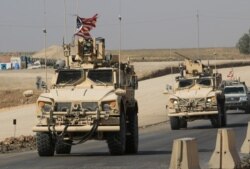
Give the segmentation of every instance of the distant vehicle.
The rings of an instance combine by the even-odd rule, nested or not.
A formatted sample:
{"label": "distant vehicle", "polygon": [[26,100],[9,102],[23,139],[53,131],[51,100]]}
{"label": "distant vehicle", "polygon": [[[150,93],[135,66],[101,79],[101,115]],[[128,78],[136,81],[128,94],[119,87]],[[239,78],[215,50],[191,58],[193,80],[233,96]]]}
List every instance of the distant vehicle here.
{"label": "distant vehicle", "polygon": [[40,62],[41,61],[38,61],[34,62],[30,67],[29,65],[28,69],[37,69],[42,68],[42,66]]}
{"label": "distant vehicle", "polygon": [[213,73],[212,69],[208,66],[204,66],[198,59],[194,61],[184,56],[185,58],[185,64],[180,67],[180,76],[176,76],[176,83],[173,88],[167,86],[165,93],[169,95],[169,99],[166,107],[167,109],[170,120],[171,130],[177,130],[181,128],[187,128],[187,123],[196,120],[203,119],[207,119],[211,121],[213,127],[217,128],[221,127],[226,126],[227,122],[226,114],[224,110],[224,106],[225,98],[222,92],[218,87],[222,80],[221,74],[217,73]]}
{"label": "distant vehicle", "polygon": [[222,84],[222,88],[224,92],[225,96],[225,107],[226,111],[229,110],[242,110],[246,112],[244,113],[250,113],[250,93],[245,83],[246,82],[241,82],[237,80],[232,80],[228,81],[223,81]]}

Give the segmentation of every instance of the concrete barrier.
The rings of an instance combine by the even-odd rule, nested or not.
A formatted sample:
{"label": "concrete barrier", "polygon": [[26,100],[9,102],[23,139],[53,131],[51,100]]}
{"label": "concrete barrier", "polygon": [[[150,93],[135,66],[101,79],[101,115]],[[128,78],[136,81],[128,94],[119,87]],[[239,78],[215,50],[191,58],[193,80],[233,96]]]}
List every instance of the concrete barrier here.
{"label": "concrete barrier", "polygon": [[200,169],[198,154],[196,139],[194,138],[180,138],[182,139],[176,139],[175,141],[174,139],[172,152],[170,165],[169,169]]}
{"label": "concrete barrier", "polygon": [[246,137],[241,148],[241,153],[244,153],[249,154],[250,152],[250,122],[248,122],[248,127]]}
{"label": "concrete barrier", "polygon": [[218,129],[216,144],[215,150],[214,151],[210,159],[209,164],[209,168],[212,169],[236,169],[240,168],[240,158],[238,153],[236,149],[235,133],[234,133],[233,129]]}

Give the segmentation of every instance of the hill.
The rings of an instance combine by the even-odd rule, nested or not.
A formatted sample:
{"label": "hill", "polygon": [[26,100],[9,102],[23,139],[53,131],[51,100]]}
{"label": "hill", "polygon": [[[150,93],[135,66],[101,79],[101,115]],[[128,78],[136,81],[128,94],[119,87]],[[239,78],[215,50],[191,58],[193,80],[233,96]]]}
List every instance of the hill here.
{"label": "hill", "polygon": [[[174,61],[183,60],[183,58],[175,54],[175,52],[177,52],[185,56],[195,59],[208,60],[206,59],[213,60],[229,60],[246,59],[250,58],[250,55],[248,55],[240,54],[238,49],[237,49],[233,47],[229,47],[225,48],[200,48],[199,51],[200,57],[196,57],[198,52],[196,48],[171,49],[148,49],[126,50],[121,50],[122,60],[126,61],[129,57],[131,59],[130,60],[139,62],[144,61],[142,62],[148,61],[152,62],[153,61]],[[63,51],[62,47],[57,45],[53,45],[46,49],[46,54],[49,59],[64,59]],[[35,58],[43,58],[44,56],[44,49],[33,54],[34,59]],[[120,52],[117,50],[107,50],[107,53],[117,54]]]}

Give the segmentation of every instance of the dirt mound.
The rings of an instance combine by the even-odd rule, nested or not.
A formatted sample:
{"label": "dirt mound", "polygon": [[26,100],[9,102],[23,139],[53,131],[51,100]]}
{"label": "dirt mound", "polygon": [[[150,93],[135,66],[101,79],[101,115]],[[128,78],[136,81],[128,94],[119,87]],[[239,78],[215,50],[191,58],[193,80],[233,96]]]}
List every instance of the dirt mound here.
{"label": "dirt mound", "polygon": [[[64,55],[62,46],[54,45],[46,49],[46,54],[47,58],[52,59],[64,59]],[[40,50],[42,51],[39,51],[32,55],[33,58],[44,58],[45,56],[44,49]]]}
{"label": "dirt mound", "polygon": [[5,90],[1,91],[0,89],[0,108],[11,107],[26,104],[35,103],[38,97],[41,93],[43,91],[34,90],[34,95],[28,99],[27,99],[23,96],[23,92],[26,90],[16,89],[14,90]]}
{"label": "dirt mound", "polygon": [[36,148],[36,138],[33,136],[22,136],[18,137],[13,137],[7,138],[3,141],[0,142],[0,153],[18,152],[24,151],[33,150]]}

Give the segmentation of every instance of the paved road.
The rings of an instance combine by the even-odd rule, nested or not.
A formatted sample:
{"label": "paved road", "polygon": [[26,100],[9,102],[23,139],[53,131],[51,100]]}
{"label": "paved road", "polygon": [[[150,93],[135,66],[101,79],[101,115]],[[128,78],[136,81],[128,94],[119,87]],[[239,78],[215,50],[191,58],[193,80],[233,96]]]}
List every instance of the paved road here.
{"label": "paved road", "polygon": [[[169,128],[169,124],[164,123],[159,125],[140,129],[140,140],[139,153],[136,155],[112,156],[109,155],[106,143],[102,141],[90,141],[80,145],[73,147],[71,154],[66,156],[58,155],[51,157],[39,157],[35,151],[13,154],[4,154],[0,155],[0,169],[44,169],[42,168],[50,169],[94,169],[153,169],[164,169],[168,168],[170,160],[173,140],[177,138],[188,137],[193,137],[197,138],[201,168],[207,168],[207,163],[209,160],[214,149],[217,131],[217,129],[211,128],[210,121],[198,121],[190,123],[187,130],[171,131]],[[229,125],[228,127],[233,128],[236,134],[237,144],[237,149],[239,151],[245,137],[247,125],[247,123],[250,119],[250,114],[230,113],[228,117]]]}

